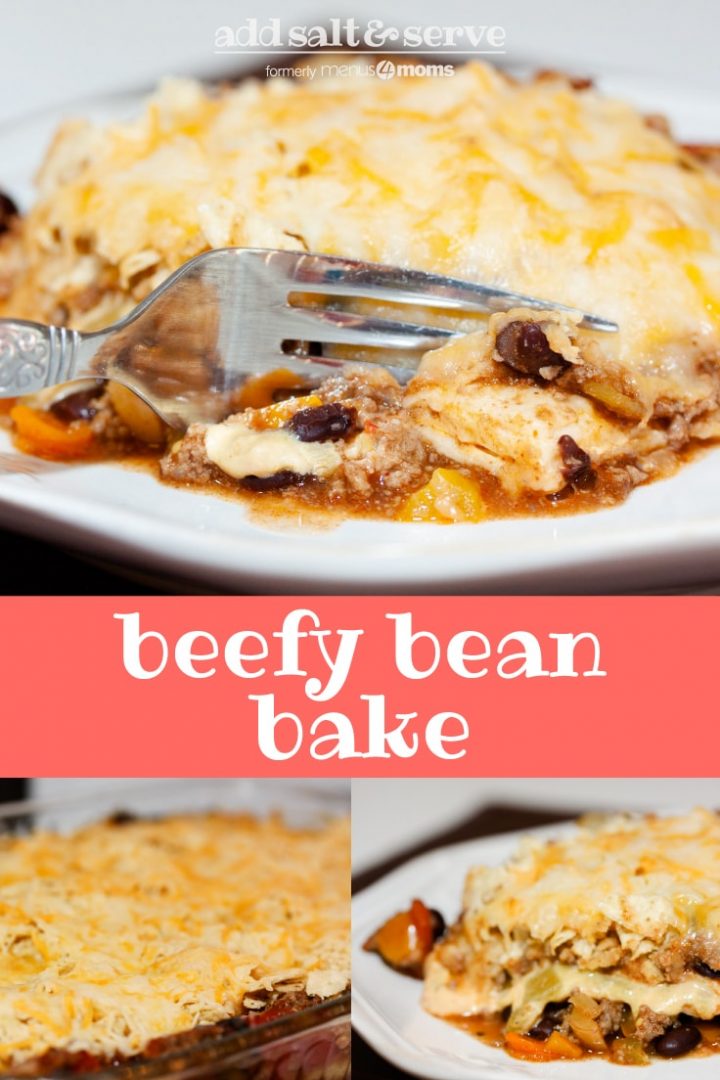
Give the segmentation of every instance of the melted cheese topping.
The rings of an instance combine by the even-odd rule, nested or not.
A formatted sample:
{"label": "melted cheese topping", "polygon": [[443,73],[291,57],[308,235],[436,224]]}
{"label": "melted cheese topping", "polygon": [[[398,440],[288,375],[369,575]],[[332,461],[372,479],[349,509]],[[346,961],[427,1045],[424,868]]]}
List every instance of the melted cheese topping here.
{"label": "melted cheese topping", "polygon": [[0,1065],[16,1064],[54,1048],[105,1055],[139,1053],[149,1040],[233,1016],[247,1007],[261,1007],[263,992],[302,990],[321,998],[341,992],[349,982],[349,842],[346,822],[338,821],[318,831],[293,831],[276,819],[261,822],[248,818],[213,815],[121,825],[95,825],[67,837],[46,833],[0,841]]}
{"label": "melted cheese topping", "polygon": [[166,80],[138,120],[101,129],[78,121],[62,127],[39,177],[39,199],[26,225],[31,296],[20,287],[9,303],[18,315],[26,301],[36,318],[53,294],[67,300],[75,322],[108,321],[108,298],[75,312],[72,299],[111,271],[116,307],[130,306],[127,295],[141,277],[145,291],[188,258],[208,248],[233,245],[292,248],[332,253],[427,269],[493,283],[602,314],[620,323],[620,335],[597,335],[608,357],[629,368],[680,383],[696,381],[695,360],[714,355],[720,346],[720,179],[686,155],[668,136],[648,126],[636,109],[591,90],[578,91],[561,78],[518,83],[482,62],[459,67],[453,78],[339,79],[249,81],[215,95],[191,81]]}
{"label": "melted cheese topping", "polygon": [[574,966],[555,963],[527,975],[517,977],[507,986],[500,988],[490,980],[484,981],[462,976],[451,977],[436,955],[430,961],[426,972],[423,1003],[434,1015],[449,1016],[499,1013],[509,1007],[512,1011],[508,1024],[510,1030],[527,1031],[537,1022],[548,1002],[567,1001],[573,992],[579,991],[595,999],[627,1003],[636,1017],[643,1005],[658,1014],[675,1016],[685,1011],[701,1019],[710,1020],[720,1013],[720,986],[713,980],[697,975],[688,977],[677,983],[650,985],[621,974],[581,970]]}
{"label": "melted cheese topping", "polygon": [[476,868],[468,874],[464,895],[465,926],[473,941],[479,941],[493,929],[509,940],[523,926],[534,940],[547,941],[577,937],[591,943],[604,937],[611,925],[616,928],[622,942],[661,944],[669,930],[681,936],[704,932],[720,937],[720,816],[701,809],[688,816],[673,818],[613,818],[597,828],[581,827],[569,838],[550,842],[526,839],[516,857],[500,868]]}
{"label": "melted cheese topping", "polygon": [[237,419],[208,427],[204,435],[204,447],[209,460],[230,476],[240,479],[248,476],[269,477],[283,470],[288,470],[300,476],[312,475],[323,478],[331,475],[340,465],[341,457],[332,442],[303,442],[286,430],[253,430]]}
{"label": "melted cheese topping", "polygon": [[[665,982],[659,969],[650,977],[636,979],[612,969],[622,961],[643,961],[659,949],[698,937],[713,945],[720,939],[720,816],[700,809],[682,817],[613,818],[596,827],[582,826],[566,839],[544,842],[529,838],[523,841],[516,856],[502,866],[472,868],[466,879],[462,915],[451,937],[437,946],[426,968],[425,1004],[438,1015],[500,1011],[510,1004],[514,1023],[525,1028],[537,1018],[546,1002],[565,1000],[574,988],[593,997],[628,1002],[636,1012],[642,1004],[669,1016],[685,1010],[705,1019],[720,1014],[720,983],[702,976],[688,976],[676,983]],[[496,978],[502,970],[519,971],[529,955],[535,958],[527,975],[515,974],[509,982]],[[551,960],[562,952],[562,964]]]}
{"label": "melted cheese topping", "polygon": [[695,975],[673,984],[649,985],[616,973],[578,971],[576,967],[559,964],[553,964],[541,973],[549,989],[537,993],[533,981],[537,982],[537,975],[529,975],[516,980],[513,985],[500,995],[499,1009],[509,1006],[513,1009],[511,1026],[517,1030],[526,1030],[539,1018],[547,1001],[566,1001],[574,990],[578,990],[597,1000],[607,999],[627,1003],[636,1016],[643,1005],[656,1013],[674,1016],[686,1011],[701,1019],[710,1020],[720,1012],[720,988],[713,980]]}
{"label": "melted cheese topping", "polygon": [[[192,81],[166,80],[136,120],[103,128],[77,121],[62,126],[39,175],[38,201],[22,225],[0,244],[0,273],[10,284],[0,314],[54,322],[62,309],[77,329],[96,330],[123,316],[184,261],[213,247],[243,246],[315,251],[429,270],[503,287],[608,317],[621,327],[617,334],[592,333],[549,313],[550,341],[572,337],[571,350],[559,349],[579,369],[576,383],[489,378],[485,344],[492,341],[492,319],[412,309],[406,317],[449,324],[461,331],[487,331],[427,357],[407,399],[412,421],[427,445],[449,460],[495,474],[513,497],[524,491],[557,493],[567,482],[557,439],[569,435],[597,466],[614,467],[617,490],[670,470],[676,453],[693,439],[716,439],[720,433],[720,179],[630,106],[556,77],[521,83],[482,63],[468,63],[447,80],[430,77],[246,81],[237,88],[211,91]],[[231,476],[268,475],[280,468],[326,477],[340,464],[335,449],[301,450],[281,433],[257,438],[219,428],[208,434],[208,456]]]}
{"label": "melted cheese topping", "polygon": [[[550,382],[544,384],[508,378],[508,368],[494,360],[494,323],[498,320],[512,320],[514,313],[490,317],[490,332],[466,335],[425,355],[415,378],[410,382],[404,403],[423,438],[441,454],[461,464],[482,468],[497,477],[513,496],[526,489],[548,493],[559,491],[565,483],[564,464],[558,443],[559,434],[570,435],[580,447],[591,448],[595,467],[623,455],[642,456],[664,446],[665,434],[643,424],[630,427],[586,397],[557,388]],[[549,336],[553,329],[560,330],[568,320],[549,312],[543,323]],[[568,343],[558,351],[574,364],[579,350]]]}

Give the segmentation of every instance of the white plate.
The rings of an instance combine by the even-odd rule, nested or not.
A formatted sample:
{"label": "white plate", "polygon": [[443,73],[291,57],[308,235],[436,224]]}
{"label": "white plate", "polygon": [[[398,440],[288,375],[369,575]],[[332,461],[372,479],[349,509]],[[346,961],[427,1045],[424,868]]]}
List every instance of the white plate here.
{"label": "white plate", "polygon": [[[341,591],[448,591],[607,592],[705,582],[720,577],[720,514],[719,451],[710,452],[672,478],[636,491],[623,506],[589,515],[555,519],[551,517],[448,527],[353,520],[323,531],[295,528],[272,530],[250,520],[242,504],[162,486],[148,475],[105,464],[69,467],[38,462],[16,455],[5,432],[0,435],[0,522],[99,556],[225,589]],[[102,121],[132,114],[141,101],[139,95],[122,95],[47,113],[0,129],[0,184],[27,203],[31,196],[30,178],[63,111],[90,115]],[[603,88],[669,114],[683,137],[712,140],[720,137],[720,93],[614,75],[602,81]]]}
{"label": "white plate", "polygon": [[[572,824],[517,832],[442,848],[410,861],[356,896],[352,906],[353,940],[352,959],[353,981],[353,1026],[382,1057],[412,1075],[433,1080],[620,1080],[636,1073],[600,1059],[566,1062],[535,1063],[517,1060],[424,1011],[420,1006],[421,983],[392,971],[376,955],[362,951],[362,944],[391,914],[408,907],[413,898],[420,898],[430,906],[439,909],[450,922],[458,915],[464,878],[473,864],[498,865],[514,852],[519,837],[529,832],[540,837],[561,836],[573,830]],[[647,1074],[650,1080],[717,1080],[719,1062],[714,1056],[673,1062],[654,1059]]]}

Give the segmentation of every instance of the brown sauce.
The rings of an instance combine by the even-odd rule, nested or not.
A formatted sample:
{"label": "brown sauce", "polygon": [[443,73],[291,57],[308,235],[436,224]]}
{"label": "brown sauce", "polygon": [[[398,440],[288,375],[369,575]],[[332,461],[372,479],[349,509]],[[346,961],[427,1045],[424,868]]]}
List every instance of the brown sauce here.
{"label": "brown sauce", "polygon": [[[159,464],[163,451],[135,446],[131,451],[113,451],[112,447],[101,448],[79,461],[66,462],[80,466],[86,463],[114,461],[123,465],[151,472],[159,481],[167,486],[240,501],[262,517],[291,519],[312,514],[330,524],[349,518],[394,520],[402,504],[413,491],[405,491],[398,495],[389,495],[379,489],[370,499],[350,496],[332,496],[322,481],[310,480],[278,491],[258,492],[248,491],[240,482],[217,471],[214,480],[201,483],[183,482],[164,478],[161,474]],[[612,506],[624,501],[627,494],[626,486],[621,487],[607,473],[599,472],[595,485],[586,491],[578,490],[556,498],[538,493],[527,493],[515,498],[508,496],[497,479],[484,471],[460,466],[448,459],[436,458],[432,467],[452,468],[471,478],[477,485],[488,511],[487,519],[569,516]],[[428,469],[425,481],[430,479],[433,469]]]}
{"label": "brown sauce", "polygon": [[504,1022],[499,1014],[466,1017],[460,1016],[448,1018],[448,1022],[459,1029],[478,1038],[486,1044],[501,1049],[504,1045],[503,1031],[504,1027]]}
{"label": "brown sauce", "polygon": [[[260,493],[247,490],[237,480],[224,476],[218,469],[216,478],[206,483],[187,483],[163,478],[158,465],[163,451],[135,448],[130,452],[113,452],[112,448],[102,449],[82,462],[115,461],[124,465],[149,471],[163,484],[183,490],[191,490],[242,502],[260,519],[270,519],[292,525],[294,520],[304,525],[309,515],[316,525],[327,527],[338,524],[346,518],[394,520],[411,490],[392,496],[379,489],[371,498],[331,496],[325,483],[312,480],[280,490]],[[627,485],[619,482],[610,470],[599,469],[594,485],[586,490],[574,490],[556,497],[538,493],[525,493],[515,498],[510,497],[496,478],[487,473],[456,464],[449,460],[437,458],[432,466],[456,469],[476,482],[487,511],[486,519],[563,517],[591,512],[620,504],[629,496]],[[699,447],[678,456],[677,467],[701,451]],[[429,468],[425,481],[429,480],[432,472]],[[659,479],[672,474],[666,471]]]}
{"label": "brown sauce", "polygon": [[[455,1016],[446,1018],[447,1022],[458,1029],[478,1039],[488,1046],[498,1049],[502,1049],[521,1060],[538,1061],[538,1057],[507,1049],[504,1036],[505,1023],[500,1013],[475,1016]],[[699,1020],[695,1025],[701,1033],[701,1043],[693,1050],[675,1061],[707,1057],[720,1051],[720,1018],[716,1021],[704,1022]],[[599,1058],[618,1064],[623,1064],[613,1059],[610,1041],[607,1052],[602,1053],[578,1047],[582,1051],[578,1059]],[[649,1051],[649,1060],[665,1060]],[[542,1042],[538,1042],[538,1047],[543,1046]]]}
{"label": "brown sauce", "polygon": [[[138,442],[118,444],[97,439],[81,457],[62,458],[54,456],[50,459],[78,467],[91,463],[112,462],[151,473],[159,481],[172,487],[240,501],[247,507],[256,521],[266,525],[323,529],[335,527],[346,519],[395,520],[404,501],[414,492],[388,493],[380,485],[370,498],[332,494],[328,485],[321,480],[310,480],[277,491],[254,492],[243,487],[242,483],[216,470],[213,480],[203,483],[185,482],[166,479],[161,474],[159,463],[165,452],[165,447],[148,447]],[[616,468],[600,466],[590,484],[571,487],[553,496],[528,491],[515,498],[508,495],[497,478],[482,470],[457,465],[454,461],[434,456],[422,482],[429,480],[434,468],[451,468],[470,478],[476,484],[486,509],[483,520],[559,517],[591,512],[621,504],[633,491]],[[673,457],[674,465],[646,482],[666,478],[686,463],[697,457],[713,445],[694,441]],[[10,428],[8,417],[0,415],[0,426]]]}

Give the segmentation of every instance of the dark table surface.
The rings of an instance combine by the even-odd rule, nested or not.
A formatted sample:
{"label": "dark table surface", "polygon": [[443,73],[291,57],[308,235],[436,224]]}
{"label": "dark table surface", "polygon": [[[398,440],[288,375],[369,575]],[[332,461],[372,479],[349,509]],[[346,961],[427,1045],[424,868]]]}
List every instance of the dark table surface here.
{"label": "dark table surface", "polygon": [[[493,805],[484,809],[442,835],[412,848],[357,876],[353,881],[353,892],[357,893],[372,884],[393,869],[412,858],[438,847],[505,832],[558,822],[578,815],[549,810],[536,810],[507,805]],[[352,1070],[353,1080],[407,1080],[408,1074],[396,1068],[376,1054],[358,1033],[354,1031],[352,1049]]]}
{"label": "dark table surface", "polygon": [[164,590],[161,584],[125,572],[120,567],[116,573],[112,567],[96,564],[79,554],[67,551],[51,543],[33,539],[7,530],[0,530],[0,595],[143,595]]}
{"label": "dark table surface", "polygon": [[[190,595],[219,593],[210,586],[148,572],[131,566],[115,565],[52,544],[52,525],[47,526],[48,541],[38,540],[0,528],[0,596],[47,595],[89,596],[96,595]],[[662,594],[716,595],[720,593],[720,584],[700,584],[696,586],[650,590]],[[354,592],[349,587],[341,591]]]}

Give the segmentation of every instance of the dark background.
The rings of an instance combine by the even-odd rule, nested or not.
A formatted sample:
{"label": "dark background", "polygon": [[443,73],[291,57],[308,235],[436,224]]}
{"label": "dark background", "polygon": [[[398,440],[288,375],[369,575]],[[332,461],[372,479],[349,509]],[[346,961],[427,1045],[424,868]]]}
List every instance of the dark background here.
{"label": "dark background", "polygon": [[29,782],[24,779],[14,779],[0,778],[0,803],[12,802],[24,798],[28,793]]}
{"label": "dark background", "polygon": [[[0,532],[0,595],[145,595],[163,590],[161,583],[146,583],[96,564],[53,545],[3,529]],[[172,591],[181,591],[175,586]]]}

